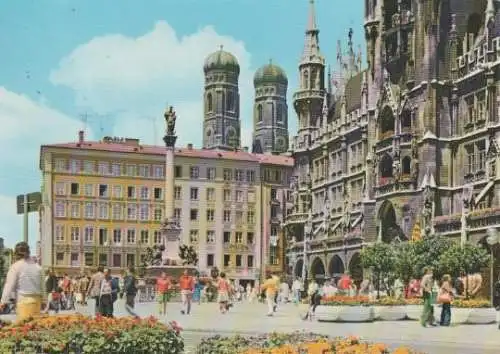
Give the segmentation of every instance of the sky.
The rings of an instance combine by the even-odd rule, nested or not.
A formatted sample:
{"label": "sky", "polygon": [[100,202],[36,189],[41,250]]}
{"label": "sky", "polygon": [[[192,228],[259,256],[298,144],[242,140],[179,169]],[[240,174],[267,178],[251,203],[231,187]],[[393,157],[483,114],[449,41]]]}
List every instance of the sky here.
{"label": "sky", "polygon": [[[203,64],[205,57],[222,46],[237,57],[241,68],[239,83],[241,99],[242,146],[250,146],[254,71],[271,60],[286,71],[289,81],[288,96],[290,134],[296,132],[296,117],[292,107],[292,95],[297,86],[299,60],[303,47],[309,0],[26,0],[0,1],[0,235],[10,247],[22,238],[22,216],[16,215],[15,196],[40,190],[39,152],[42,144],[75,141],[78,130],[85,129],[87,139],[99,139],[107,135],[138,138],[145,144],[160,144],[164,126],[162,114],[166,105],[173,105],[177,113],[178,145],[193,143],[196,148],[201,146],[201,129],[191,129],[202,122]],[[341,39],[343,51],[347,51],[347,35],[350,27],[354,29],[354,44],[364,46],[363,19],[363,2],[358,0],[316,0],[316,16],[320,34],[320,48],[332,70],[336,69],[337,41]],[[35,245],[38,234],[37,213],[30,215],[30,244]]]}

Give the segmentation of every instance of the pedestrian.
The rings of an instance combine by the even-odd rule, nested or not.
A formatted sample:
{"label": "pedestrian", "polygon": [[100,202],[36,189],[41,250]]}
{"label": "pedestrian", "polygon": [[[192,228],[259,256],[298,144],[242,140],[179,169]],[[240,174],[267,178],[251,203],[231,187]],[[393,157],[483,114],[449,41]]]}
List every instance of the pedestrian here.
{"label": "pedestrian", "polygon": [[123,280],[123,290],[125,297],[125,308],[130,315],[136,316],[133,310],[135,307],[135,298],[137,294],[137,279],[136,279],[134,270],[131,266],[126,272],[125,276]]}
{"label": "pedestrian", "polygon": [[42,269],[30,256],[30,250],[29,245],[25,242],[21,242],[15,245],[14,254],[16,261],[10,268],[7,274],[2,296],[0,300],[0,312],[11,302],[12,294],[15,293],[17,298],[16,303],[16,312],[18,321],[22,321],[40,314],[41,310],[43,295],[43,274]]}
{"label": "pedestrian", "polygon": [[423,303],[423,311],[421,317],[421,325],[424,327],[431,326],[435,326],[433,316],[432,292],[433,282],[433,269],[429,267],[424,267],[424,275],[421,280],[420,285],[422,293]]}
{"label": "pedestrian", "polygon": [[[45,308],[43,312],[47,313],[51,310],[51,305],[54,304],[53,294],[57,292],[58,286],[58,281],[56,276],[55,275],[53,270],[52,269],[47,271],[47,275],[45,281],[45,285],[47,296],[47,303]],[[58,307],[54,309],[57,313],[59,310],[59,306]]]}
{"label": "pedestrian", "polygon": [[100,300],[101,285],[104,278],[104,270],[103,266],[98,266],[96,273],[93,274],[90,280],[87,292],[87,297],[93,298],[95,302],[95,315],[100,314],[100,309],[101,307],[99,302]]}
{"label": "pedestrian", "polygon": [[451,276],[447,274],[442,277],[440,291],[439,289],[438,302],[442,305],[440,320],[440,326],[449,326],[451,321],[451,304],[453,297],[453,289],[451,283]]}
{"label": "pedestrian", "polygon": [[203,284],[198,275],[197,275],[194,280],[195,283],[194,284],[193,301],[199,303],[197,304],[201,304],[201,295],[203,287]]}
{"label": "pedestrian", "polygon": [[270,275],[268,275],[267,279],[261,287],[261,291],[265,291],[265,295],[266,301],[268,307],[268,311],[267,316],[272,316],[275,311],[275,303],[276,295],[278,291],[278,286],[277,288],[276,280]]}
{"label": "pedestrian", "polygon": [[87,296],[86,296],[89,286],[89,279],[87,275],[85,274],[83,274],[79,280],[79,288],[81,296],[81,301],[80,301],[82,305],[87,306]]}
{"label": "pedestrian", "polygon": [[190,276],[187,269],[185,269],[183,274],[179,280],[179,284],[181,292],[181,296],[182,306],[181,314],[190,314],[191,308],[192,295],[194,288],[194,277]]}
{"label": "pedestrian", "polygon": [[276,287],[277,290],[275,295],[274,302],[273,312],[275,312],[277,311],[278,299],[280,286],[281,282],[279,276],[275,274],[273,275],[272,276],[273,281],[274,280]]}
{"label": "pedestrian", "polygon": [[321,290],[319,286],[315,280],[314,281],[313,279],[309,285],[308,291],[309,301],[309,307],[307,312],[304,318],[302,319],[307,320],[307,319],[312,320],[313,317],[315,312],[316,307],[320,305],[322,295],[320,290]]}
{"label": "pedestrian", "polygon": [[292,286],[292,290],[294,302],[297,306],[300,302],[301,298],[302,287],[303,285],[299,278],[296,278],[293,282]]}
{"label": "pedestrian", "polygon": [[225,272],[221,272],[219,275],[219,279],[217,281],[217,286],[218,296],[217,301],[219,304],[220,313],[225,314],[228,310],[230,288],[232,288],[226,278]]}
{"label": "pedestrian", "polygon": [[171,284],[170,280],[167,276],[166,272],[162,272],[160,276],[156,281],[156,290],[158,299],[159,307],[159,316],[166,315],[166,311]]}
{"label": "pedestrian", "polygon": [[113,279],[111,276],[109,269],[105,269],[103,272],[104,277],[101,281],[99,295],[99,313],[104,317],[113,317],[113,296],[114,290]]}

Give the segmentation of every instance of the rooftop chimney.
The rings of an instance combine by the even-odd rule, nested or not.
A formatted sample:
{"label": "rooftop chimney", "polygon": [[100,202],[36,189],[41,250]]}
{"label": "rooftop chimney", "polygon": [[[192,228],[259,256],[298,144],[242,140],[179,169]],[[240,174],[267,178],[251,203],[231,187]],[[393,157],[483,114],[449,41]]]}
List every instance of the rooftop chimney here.
{"label": "rooftop chimney", "polygon": [[193,144],[192,143],[188,143],[187,145],[187,149],[190,150],[194,149],[193,148]]}
{"label": "rooftop chimney", "polygon": [[84,142],[85,134],[83,130],[80,130],[78,133],[78,141],[80,144]]}

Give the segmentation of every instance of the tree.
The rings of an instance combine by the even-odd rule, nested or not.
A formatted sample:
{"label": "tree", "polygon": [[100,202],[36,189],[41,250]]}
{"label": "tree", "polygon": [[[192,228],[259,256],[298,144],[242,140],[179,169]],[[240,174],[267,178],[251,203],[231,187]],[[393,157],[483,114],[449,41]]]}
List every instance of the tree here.
{"label": "tree", "polygon": [[439,235],[434,235],[425,237],[413,243],[415,258],[414,277],[419,278],[423,276],[423,269],[426,267],[433,267],[435,278],[439,279],[443,274],[440,268],[440,264],[439,259],[443,253],[444,253],[453,246],[454,242],[449,239]]}
{"label": "tree", "polygon": [[396,276],[403,281],[405,287],[409,285],[410,280],[415,277],[415,272],[416,258],[415,247],[413,243],[401,243],[397,244],[394,250],[395,254],[394,261],[394,271]]}
{"label": "tree", "polygon": [[385,243],[376,243],[362,249],[361,254],[361,261],[363,268],[372,270],[376,278],[377,286],[377,297],[381,296],[380,295],[380,281],[382,277],[388,275],[394,271],[395,259],[395,255],[393,247],[389,244]]}
{"label": "tree", "polygon": [[6,276],[7,270],[5,266],[5,258],[6,254],[4,255],[3,249],[0,249],[0,290],[2,290],[4,285]]}
{"label": "tree", "polygon": [[197,253],[195,249],[192,245],[187,245],[183,244],[179,246],[179,257],[182,261],[183,266],[184,265],[189,265],[196,266],[198,263],[198,257]]}

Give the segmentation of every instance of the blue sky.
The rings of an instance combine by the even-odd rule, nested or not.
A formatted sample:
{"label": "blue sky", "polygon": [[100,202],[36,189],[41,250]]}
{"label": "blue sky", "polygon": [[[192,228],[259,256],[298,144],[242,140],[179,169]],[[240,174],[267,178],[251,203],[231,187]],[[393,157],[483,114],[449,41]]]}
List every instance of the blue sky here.
{"label": "blue sky", "polygon": [[[167,104],[175,105],[179,118],[178,132],[180,145],[192,142],[199,147],[201,142],[201,132],[190,128],[202,121],[201,101],[203,85],[202,66],[204,57],[222,45],[237,56],[241,65],[240,88],[241,97],[242,141],[250,140],[253,91],[252,78],[254,71],[271,59],[284,68],[289,78],[289,107],[297,81],[298,62],[303,46],[309,0],[76,0],[18,0],[0,2],[0,148],[0,235],[11,245],[21,238],[22,219],[15,216],[15,195],[40,189],[40,174],[37,167],[40,144],[75,140],[78,129],[84,126],[82,115],[87,114],[86,133],[91,138],[99,138],[103,135],[136,136],[146,143],[160,142],[163,107]],[[363,44],[363,1],[316,0],[317,20],[320,31],[320,45],[323,54],[335,70],[337,40],[342,40],[345,51],[349,27],[353,27],[355,45]],[[36,216],[32,216],[30,237],[33,241],[37,238]],[[296,115],[290,110],[290,133],[295,133]]]}

